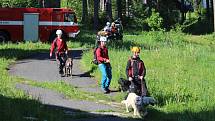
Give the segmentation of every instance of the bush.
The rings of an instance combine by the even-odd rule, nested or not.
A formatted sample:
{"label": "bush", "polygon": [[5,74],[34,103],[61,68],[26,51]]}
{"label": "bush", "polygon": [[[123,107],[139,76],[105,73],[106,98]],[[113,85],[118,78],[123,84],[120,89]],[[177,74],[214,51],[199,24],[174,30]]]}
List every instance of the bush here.
{"label": "bush", "polygon": [[24,7],[39,7],[39,4],[37,0],[24,0],[26,1],[20,0],[2,0],[1,5],[0,3],[0,7],[19,7],[17,8]]}
{"label": "bush", "polygon": [[146,23],[147,22],[149,27],[150,27],[152,31],[161,30],[162,30],[163,20],[163,19],[159,14],[159,13],[154,10],[156,9],[152,9],[152,13],[150,17],[146,19]]}

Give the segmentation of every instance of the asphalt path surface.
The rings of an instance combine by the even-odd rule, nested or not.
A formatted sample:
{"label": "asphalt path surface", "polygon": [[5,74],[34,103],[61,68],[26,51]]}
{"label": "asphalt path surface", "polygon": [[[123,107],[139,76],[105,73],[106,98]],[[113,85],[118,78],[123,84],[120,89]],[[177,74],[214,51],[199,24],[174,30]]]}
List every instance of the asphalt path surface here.
{"label": "asphalt path surface", "polygon": [[90,75],[89,71],[85,72],[80,69],[80,61],[82,53],[82,50],[73,50],[69,52],[69,56],[71,57],[72,56],[74,60],[73,61],[73,71],[72,77],[61,77],[58,72],[58,66],[53,56],[50,60],[49,55],[49,53],[38,53],[28,57],[28,59],[21,60],[17,61],[15,65],[10,68],[10,73],[17,76],[36,81],[42,82],[49,81],[47,82],[52,82],[60,80],[63,80],[73,85],[83,89],[83,90],[98,93],[102,93],[101,90],[96,82]]}
{"label": "asphalt path surface", "polygon": [[[20,60],[18,61],[10,67],[9,73],[14,76],[17,76],[22,78],[29,79],[35,81],[44,82],[48,81],[49,82],[54,82],[60,80],[62,80],[84,91],[96,93],[102,93],[101,89],[100,88],[94,78],[90,76],[89,72],[93,70],[90,70],[86,72],[80,69],[80,61],[83,51],[84,50],[78,49],[69,52],[69,56],[73,58],[73,73],[72,77],[61,77],[58,73],[58,69],[57,64],[54,58],[54,57],[50,59],[49,57],[49,53],[40,53],[34,54],[30,56],[26,59]],[[100,115],[99,113],[99,118],[85,119],[80,119],[84,121],[87,120],[95,121],[104,120],[110,120],[123,121],[130,120],[130,119],[119,117],[113,115],[122,115],[115,113],[119,110],[117,108],[111,105],[103,104],[97,102],[93,102],[82,100],[81,101],[71,99],[67,99],[64,95],[52,90],[19,83],[15,86],[19,89],[21,89],[28,94],[32,96],[36,99],[38,99],[45,105],[55,106],[58,107],[68,109],[73,112],[74,111],[83,111],[88,113],[91,112],[96,112],[100,110],[107,112],[111,110],[115,112],[105,115]],[[108,96],[115,95],[113,94],[109,94]]]}

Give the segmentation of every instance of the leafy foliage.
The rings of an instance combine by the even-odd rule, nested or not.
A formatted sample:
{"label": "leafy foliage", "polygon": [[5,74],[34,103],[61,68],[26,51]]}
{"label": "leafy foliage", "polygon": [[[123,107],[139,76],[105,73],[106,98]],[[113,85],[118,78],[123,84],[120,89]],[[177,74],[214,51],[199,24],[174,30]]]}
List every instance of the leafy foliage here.
{"label": "leafy foliage", "polygon": [[25,1],[21,0],[2,0],[0,4],[0,7],[39,7],[39,5],[38,0],[23,0]]}
{"label": "leafy foliage", "polygon": [[75,11],[78,18],[78,21],[80,21],[79,18],[81,18],[82,12],[82,0],[61,0],[61,7],[65,8],[63,7],[65,7],[73,9]]}
{"label": "leafy foliage", "polygon": [[152,31],[161,30],[162,29],[163,19],[164,18],[160,17],[159,13],[154,10],[156,9],[152,9],[152,13],[150,17],[146,19],[146,21],[148,24]]}

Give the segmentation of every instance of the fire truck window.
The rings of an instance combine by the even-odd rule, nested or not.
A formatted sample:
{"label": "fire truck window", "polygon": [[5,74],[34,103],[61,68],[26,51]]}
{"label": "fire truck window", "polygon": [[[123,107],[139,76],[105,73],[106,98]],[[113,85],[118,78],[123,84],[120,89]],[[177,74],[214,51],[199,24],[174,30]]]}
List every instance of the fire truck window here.
{"label": "fire truck window", "polygon": [[74,14],[65,14],[65,22],[74,22]]}

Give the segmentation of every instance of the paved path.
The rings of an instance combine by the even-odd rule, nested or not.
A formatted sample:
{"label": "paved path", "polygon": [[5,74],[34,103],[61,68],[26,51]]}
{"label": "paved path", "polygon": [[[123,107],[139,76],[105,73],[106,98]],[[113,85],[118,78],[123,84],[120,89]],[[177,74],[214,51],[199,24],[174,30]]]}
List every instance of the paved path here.
{"label": "paved path", "polygon": [[57,65],[55,59],[49,59],[49,54],[47,53],[43,53],[35,54],[29,57],[29,59],[26,59],[18,61],[15,65],[10,68],[10,73],[17,76],[36,81],[43,81],[41,82],[47,81],[51,82],[59,80],[63,80],[86,91],[94,92],[97,93],[101,93],[101,91],[100,89],[93,78],[89,75],[89,72],[85,72],[81,70],[80,69],[80,59],[82,52],[82,50],[73,50],[73,51],[69,53],[72,54],[74,59],[73,73],[73,77],[62,77],[58,74],[58,70]]}
{"label": "paved path", "polygon": [[[73,50],[69,52],[73,57],[74,61],[73,72],[73,77],[61,77],[59,76],[57,67],[56,62],[54,59],[49,59],[48,53],[41,53],[35,54],[31,56],[26,59],[17,61],[12,67],[10,67],[9,73],[15,76],[16,76],[36,81],[43,82],[47,81],[50,82],[54,82],[58,80],[63,80],[68,83],[84,91],[98,93],[102,93],[101,90],[94,79],[89,75],[89,72],[85,72],[80,69],[80,61],[82,53],[82,50]],[[77,121],[84,121],[88,120],[95,121],[105,120],[124,121],[131,120],[123,117],[124,114],[118,113],[117,114],[118,110],[117,108],[110,105],[102,104],[94,102],[87,101],[81,100],[83,101],[79,101],[71,99],[67,99],[64,95],[52,90],[38,87],[36,87],[24,84],[17,84],[16,87],[23,90],[28,94],[33,96],[35,99],[39,99],[43,104],[48,105],[59,107],[61,108],[70,110],[69,112],[77,111],[86,112],[90,114],[95,114],[100,116],[96,118],[86,119],[81,119]],[[106,114],[96,111],[100,111],[100,110],[104,111],[108,111],[112,110],[116,112],[111,112]],[[113,95],[115,94],[111,94],[109,95]]]}
{"label": "paved path", "polygon": [[16,87],[20,89],[22,89],[30,95],[38,99],[44,104],[66,108],[69,108],[74,110],[91,111],[107,110],[111,109],[111,107],[107,105],[104,105],[92,102],[81,100],[83,101],[74,100],[70,99],[66,99],[64,95],[59,93],[52,90],[47,89],[38,87],[34,87],[29,85],[23,84],[17,84]]}
{"label": "paved path", "polygon": [[[41,53],[35,54],[23,60],[17,61],[16,64],[11,67],[9,73],[16,76],[36,81],[43,82],[47,81],[49,82],[53,82],[59,80],[63,80],[68,83],[84,91],[88,91],[96,93],[102,93],[95,80],[90,76],[88,72],[83,72],[80,68],[80,58],[82,54],[82,50],[74,50],[68,54],[72,55],[74,59],[73,73],[73,77],[62,77],[58,74],[58,70],[57,65],[55,59],[49,59],[49,54],[47,53]],[[63,95],[53,91],[46,89],[35,87],[34,87],[27,85],[19,84],[18,83],[17,88],[22,89],[27,93],[31,95],[36,98],[40,99],[44,104],[50,104],[63,107],[70,108],[79,109],[85,111],[107,110],[111,110],[115,108],[108,105],[107,105],[95,103],[94,102],[84,101],[77,102],[77,101],[65,99]]]}

